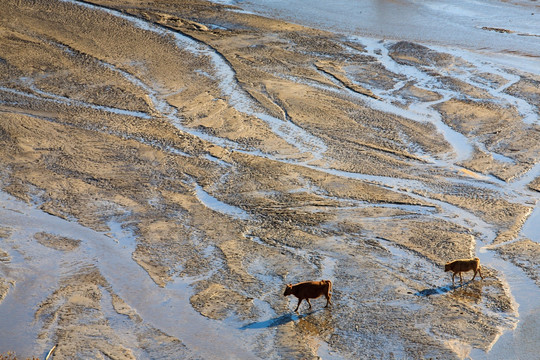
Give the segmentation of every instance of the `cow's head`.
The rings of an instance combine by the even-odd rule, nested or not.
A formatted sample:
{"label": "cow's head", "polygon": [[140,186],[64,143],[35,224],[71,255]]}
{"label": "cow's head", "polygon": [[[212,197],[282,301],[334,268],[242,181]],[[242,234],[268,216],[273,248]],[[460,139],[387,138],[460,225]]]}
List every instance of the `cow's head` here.
{"label": "cow's head", "polygon": [[284,296],[287,296],[292,294],[292,284],[287,284],[286,287],[284,294]]}
{"label": "cow's head", "polygon": [[452,263],[446,263],[444,267],[444,271],[446,272],[451,271],[451,267],[450,264]]}

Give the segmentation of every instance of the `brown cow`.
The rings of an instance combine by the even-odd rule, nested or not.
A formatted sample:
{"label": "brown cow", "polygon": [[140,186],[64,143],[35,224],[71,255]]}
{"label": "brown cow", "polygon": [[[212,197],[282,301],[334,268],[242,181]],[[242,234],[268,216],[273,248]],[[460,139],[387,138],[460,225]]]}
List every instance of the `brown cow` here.
{"label": "brown cow", "polygon": [[461,273],[463,272],[474,271],[474,275],[471,281],[475,279],[477,272],[478,272],[483,280],[484,278],[481,272],[480,265],[480,258],[476,257],[472,259],[461,259],[455,260],[451,262],[446,263],[444,268],[445,272],[451,271],[453,272],[452,279],[454,286],[454,278],[457,273],[460,277],[460,283],[462,283],[462,277]]}
{"label": "brown cow", "polygon": [[292,295],[296,296],[299,300],[295,312],[297,311],[303,299],[307,300],[310,310],[312,306],[309,299],[311,298],[315,299],[323,295],[326,297],[327,302],[325,308],[331,303],[331,296],[332,284],[330,280],[324,280],[320,281],[310,281],[299,283],[294,285],[290,284],[286,285],[284,296]]}

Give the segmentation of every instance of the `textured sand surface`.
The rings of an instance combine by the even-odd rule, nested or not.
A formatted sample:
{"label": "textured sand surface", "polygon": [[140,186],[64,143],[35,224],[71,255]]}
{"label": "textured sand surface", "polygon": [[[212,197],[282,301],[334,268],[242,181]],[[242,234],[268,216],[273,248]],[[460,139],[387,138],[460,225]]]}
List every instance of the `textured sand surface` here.
{"label": "textured sand surface", "polygon": [[[42,356],[57,343],[54,359],[93,358],[133,359],[312,358],[464,358],[490,350],[502,334],[516,332],[515,341],[537,341],[538,304],[520,305],[522,297],[539,295],[539,242],[522,231],[539,198],[540,128],[538,124],[540,75],[501,67],[407,41],[354,39],[238,11],[235,7],[196,1],[44,1],[6,0],[0,12],[0,352],[14,350],[21,356]],[[293,313],[293,300],[283,297],[284,284],[326,278],[334,282],[333,307],[324,310],[321,298]],[[479,255],[486,278],[452,288],[449,274],[442,271],[445,261]],[[515,346],[507,355],[536,353],[539,345]],[[525,314],[532,320],[522,326]]]}

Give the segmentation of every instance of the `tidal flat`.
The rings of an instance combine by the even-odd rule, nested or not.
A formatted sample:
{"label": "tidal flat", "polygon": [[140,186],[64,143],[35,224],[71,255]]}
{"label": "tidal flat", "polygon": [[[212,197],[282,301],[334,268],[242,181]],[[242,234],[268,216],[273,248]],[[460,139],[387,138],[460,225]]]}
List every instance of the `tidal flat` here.
{"label": "tidal flat", "polygon": [[[531,358],[540,352],[540,238],[538,201],[540,197],[540,72],[532,67],[514,67],[478,52],[400,39],[353,36],[258,15],[231,3],[194,0],[146,1],[4,0],[0,12],[0,354],[12,350],[20,357],[44,357],[56,345],[53,359],[363,359],[488,359]],[[324,298],[313,300],[311,310],[282,295],[286,284],[319,279],[333,280],[332,307],[324,308]],[[484,280],[464,274],[465,282],[452,287],[451,274],[443,272],[446,261],[479,256]]]}

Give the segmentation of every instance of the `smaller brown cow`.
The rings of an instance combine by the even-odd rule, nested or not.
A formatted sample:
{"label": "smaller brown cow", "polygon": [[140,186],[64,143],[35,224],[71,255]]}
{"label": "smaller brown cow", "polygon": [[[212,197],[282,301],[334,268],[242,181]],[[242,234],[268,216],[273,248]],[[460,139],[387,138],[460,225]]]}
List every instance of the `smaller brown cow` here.
{"label": "smaller brown cow", "polygon": [[474,275],[471,281],[475,279],[477,272],[478,272],[483,280],[484,278],[481,272],[480,265],[480,258],[476,257],[472,259],[461,259],[455,260],[451,262],[446,263],[444,268],[445,272],[452,271],[453,273],[452,277],[453,285],[455,284],[454,279],[455,275],[459,273],[460,279],[460,283],[462,283],[462,277],[461,273],[463,272],[474,271]]}
{"label": "smaller brown cow", "polygon": [[330,280],[323,280],[321,281],[310,281],[299,283],[294,285],[290,284],[286,285],[284,296],[292,295],[296,296],[299,300],[295,312],[297,311],[303,299],[307,300],[310,310],[312,306],[309,299],[311,298],[314,299],[324,295],[327,301],[325,308],[331,303],[331,296],[332,284]]}

